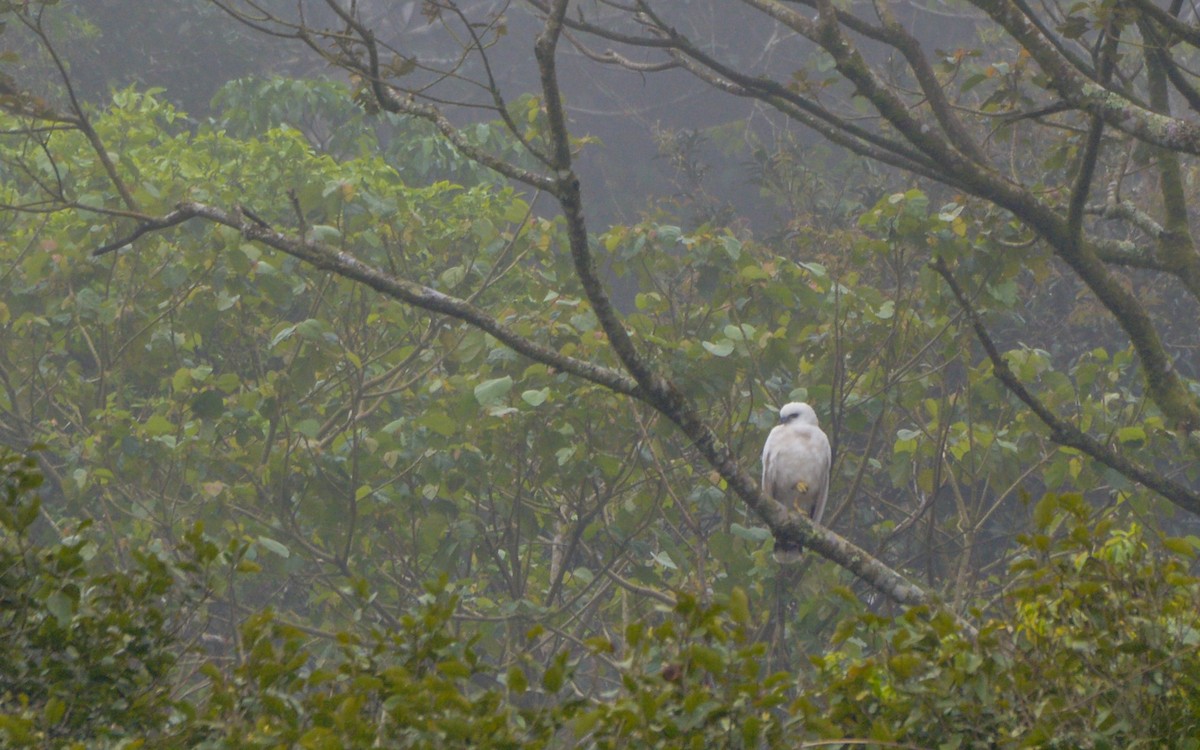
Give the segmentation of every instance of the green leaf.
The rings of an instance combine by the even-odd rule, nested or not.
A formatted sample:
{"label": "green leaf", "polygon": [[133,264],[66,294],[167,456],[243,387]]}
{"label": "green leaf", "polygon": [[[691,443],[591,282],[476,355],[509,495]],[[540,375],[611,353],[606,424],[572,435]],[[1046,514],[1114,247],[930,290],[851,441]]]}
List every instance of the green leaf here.
{"label": "green leaf", "polygon": [[731,533],[741,538],[751,542],[760,543],[772,537],[770,530],[764,527],[745,527],[738,523],[734,522],[730,527]]}
{"label": "green leaf", "polygon": [[549,387],[538,390],[526,390],[521,395],[522,400],[534,407],[538,406],[545,402],[549,394]]}
{"label": "green leaf", "polygon": [[542,684],[545,690],[552,693],[556,692],[561,689],[564,683],[566,674],[566,658],[567,654],[565,652],[559,654],[545,672],[542,679]]}
{"label": "green leaf", "polygon": [[440,276],[440,280],[443,286],[448,289],[452,289],[458,286],[465,278],[467,274],[466,268],[462,266],[455,266],[443,272]]}
{"label": "green leaf", "polygon": [[220,313],[228,310],[234,306],[240,299],[240,295],[229,295],[223,291],[218,293],[216,308]]}
{"label": "green leaf", "polygon": [[702,346],[711,354],[717,357],[726,357],[734,351],[734,342],[727,340],[723,340],[718,343],[713,343],[706,341],[702,342]]}
{"label": "green leaf", "polygon": [[981,73],[979,73],[967,77],[960,86],[960,90],[962,93],[966,93],[979,84],[987,80],[987,76]]}
{"label": "green leaf", "polygon": [[728,325],[724,327],[723,332],[726,337],[732,341],[744,341],[753,337],[756,333],[756,329],[753,325],[747,324],[739,325]]}
{"label": "green leaf", "polygon": [[283,544],[275,540],[265,536],[260,536],[256,539],[259,545],[273,553],[285,559],[290,557],[290,550]]}
{"label": "green leaf", "polygon": [[74,603],[73,599],[61,591],[55,591],[46,597],[45,604],[46,608],[55,618],[61,627],[66,627],[70,624],[74,611]]}
{"label": "green leaf", "polygon": [[938,217],[942,222],[950,222],[957,218],[962,213],[965,208],[965,204],[959,204],[955,202],[951,202],[944,205],[940,210]]}
{"label": "green leaf", "polygon": [[298,421],[295,426],[296,431],[305,437],[312,439],[317,438],[319,434],[321,425],[319,421],[312,418]]}
{"label": "green leaf", "polygon": [[195,416],[206,419],[218,419],[224,412],[224,397],[218,390],[207,390],[194,397],[189,406]]}
{"label": "green leaf", "polygon": [[488,380],[481,383],[474,388],[474,396],[477,402],[484,407],[499,403],[513,386],[513,380],[509,375],[505,377]]}
{"label": "green leaf", "polygon": [[731,591],[729,595],[729,611],[735,622],[742,625],[748,624],[750,620],[749,600],[744,589],[739,586],[735,586]]}
{"label": "green leaf", "polygon": [[525,692],[528,686],[527,679],[523,670],[517,666],[509,667],[506,677],[506,684],[509,689],[516,693],[521,693]]}
{"label": "green leaf", "polygon": [[341,231],[335,227],[327,225],[322,225],[318,224],[311,227],[306,236],[306,241],[328,244],[336,244],[342,236]]}
{"label": "green leaf", "polygon": [[426,427],[443,437],[449,437],[454,435],[458,429],[458,423],[444,412],[436,410],[432,410],[423,414],[415,420],[418,425]]}
{"label": "green leaf", "polygon": [[56,697],[52,697],[47,702],[44,711],[44,716],[47,726],[52,726],[58,723],[65,716],[67,707],[65,702]]}
{"label": "green leaf", "polygon": [[585,585],[592,583],[594,580],[594,575],[590,569],[584,567],[580,567],[572,570],[572,576]]}
{"label": "green leaf", "polygon": [[1019,287],[1013,279],[996,284],[990,284],[986,285],[987,291],[993,298],[1007,306],[1015,304]]}
{"label": "green leaf", "polygon": [[1172,552],[1190,559],[1196,557],[1197,553],[1197,549],[1194,541],[1195,537],[1188,538],[1174,537],[1163,537],[1162,542],[1164,547]]}
{"label": "green leaf", "polygon": [[154,414],[145,422],[144,427],[146,433],[151,436],[159,436],[174,433],[176,428],[172,422],[161,415]]}
{"label": "green leaf", "polygon": [[720,239],[720,243],[729,258],[734,261],[738,260],[742,254],[743,246],[741,242],[734,237],[726,235]]}
{"label": "green leaf", "polygon": [[662,551],[652,554],[652,559],[664,567],[671,570],[676,570],[679,568],[666,551]]}
{"label": "green leaf", "polygon": [[1047,529],[1051,524],[1060,507],[1059,499],[1057,495],[1051,493],[1047,493],[1035,504],[1033,512],[1033,518],[1036,528],[1043,530]]}
{"label": "green leaf", "polygon": [[1116,436],[1117,440],[1121,443],[1144,441],[1147,436],[1144,428],[1140,426],[1128,426],[1117,429]]}
{"label": "green leaf", "polygon": [[293,325],[292,326],[288,326],[281,330],[272,340],[269,346],[272,348],[276,347],[277,345],[291,337],[295,332],[297,326]]}
{"label": "green leaf", "polygon": [[719,651],[709,646],[701,644],[694,644],[689,652],[693,662],[707,671],[714,674],[724,674],[726,665]]}

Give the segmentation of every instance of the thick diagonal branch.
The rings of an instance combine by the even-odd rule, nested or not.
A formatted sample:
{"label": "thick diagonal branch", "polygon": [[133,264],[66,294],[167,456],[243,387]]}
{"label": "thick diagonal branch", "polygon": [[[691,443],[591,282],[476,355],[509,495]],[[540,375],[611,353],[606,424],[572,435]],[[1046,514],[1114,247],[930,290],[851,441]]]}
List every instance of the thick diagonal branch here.
{"label": "thick diagonal branch", "polygon": [[1200,124],[1155,112],[1117,92],[1105,87],[1087,75],[1062,54],[1035,23],[1012,0],[973,0],[973,4],[989,15],[1030,54],[1047,77],[1056,94],[1075,107],[1102,119],[1108,125],[1143,141],[1179,152],[1200,155]]}
{"label": "thick diagonal branch", "polygon": [[555,191],[565,218],[570,249],[576,273],[615,352],[639,386],[635,395],[669,419],[686,435],[737,496],[766,523],[778,539],[808,547],[855,574],[896,602],[907,604],[929,603],[928,593],[847,540],[764,497],[754,479],[742,469],[732,452],[700,417],[698,412],[674,384],[658,373],[636,347],[608,295],[591,254],[583,207],[581,184],[572,170],[570,143],[557,78],[555,55],[567,4],[566,0],[557,0],[548,9],[545,25],[535,45],[547,113],[557,184]]}
{"label": "thick diagonal branch", "polygon": [[[1160,254],[1166,265],[1196,299],[1200,299],[1200,259],[1190,227],[1188,192],[1178,154],[1159,147],[1156,154],[1163,208],[1165,214],[1164,231],[1159,237]],[[1171,99],[1167,84],[1168,73],[1176,68],[1151,25],[1145,22],[1142,26],[1144,37],[1147,41],[1147,79],[1151,106],[1159,113],[1169,115]]]}
{"label": "thick diagonal branch", "polygon": [[635,381],[617,371],[563,354],[517,333],[469,302],[417,283],[390,275],[367,264],[347,253],[324,244],[275,230],[246,211],[235,212],[196,202],[183,202],[168,214],[140,225],[130,235],[92,251],[95,256],[123,247],[148,232],[174,226],[193,218],[200,218],[236,229],[248,240],[262,243],[323,270],[365,285],[388,297],[401,301],[423,310],[463,321],[491,335],[520,354],[625,395],[638,395],[639,389]]}
{"label": "thick diagonal branch", "polygon": [[[168,214],[141,224],[129,235],[97,249],[93,254],[106,253],[130,244],[135,238],[197,218],[236,229],[248,240],[264,244],[314,266],[367,286],[383,295],[431,313],[445,315],[485,331],[520,354],[648,404],[675,423],[740,498],[757,514],[778,538],[799,542],[853,573],[899,604],[931,603],[931,595],[849,541],[799,515],[791,513],[759,492],[758,486],[675,387],[645,365],[639,369],[645,379],[645,384],[611,369],[568,356],[522,336],[469,302],[385,273],[336,248],[275,229],[244,211],[235,212],[196,202],[184,202]],[[610,306],[605,319],[606,325],[620,324]],[[971,625],[963,623],[965,631],[971,632]]]}
{"label": "thick diagonal branch", "polygon": [[994,374],[1006,388],[1025,404],[1050,430],[1051,439],[1057,444],[1077,449],[1121,474],[1142,484],[1190,513],[1200,514],[1200,494],[1183,485],[1168,479],[1160,472],[1138,464],[1059,417],[1029,390],[1012,370],[988,333],[979,314],[943,259],[938,257],[930,265],[944,280],[961,308],[967,315],[976,336],[992,365]]}
{"label": "thick diagonal branch", "polygon": [[[1093,127],[1091,155],[1082,166],[1090,167],[1083,184],[1076,186],[1075,194],[1079,201],[1074,217],[1065,217],[1031,191],[1006,179],[985,165],[975,163],[911,113],[905,101],[883,81],[841,31],[836,10],[830,0],[814,0],[820,11],[814,21],[776,0],[742,0],[822,46],[833,59],[840,74],[856,86],[857,93],[869,100],[882,116],[913,145],[938,163],[943,173],[939,180],[961,187],[1008,210],[1044,237],[1057,253],[1085,283],[1126,332],[1140,359],[1150,397],[1178,429],[1185,431],[1200,429],[1200,402],[1189,390],[1178,374],[1152,320],[1140,298],[1126,289],[1097,255],[1094,245],[1083,238],[1080,223],[1087,185],[1090,181],[1090,168],[1094,168],[1100,130]],[[1019,16],[1019,10],[1002,0],[987,2],[980,0],[975,4],[989,8],[1009,23],[1000,22],[1019,41],[1039,39],[1051,49],[1043,54],[1068,68],[1070,64],[1057,54],[1038,28]],[[1094,117],[1121,130],[1128,128],[1113,124],[1105,113],[1095,110]],[[1086,78],[1087,85],[1101,89],[1097,82]],[[1150,111],[1146,115],[1177,122]],[[1085,83],[1071,78],[1079,87]],[[1200,130],[1196,145],[1200,149]]]}

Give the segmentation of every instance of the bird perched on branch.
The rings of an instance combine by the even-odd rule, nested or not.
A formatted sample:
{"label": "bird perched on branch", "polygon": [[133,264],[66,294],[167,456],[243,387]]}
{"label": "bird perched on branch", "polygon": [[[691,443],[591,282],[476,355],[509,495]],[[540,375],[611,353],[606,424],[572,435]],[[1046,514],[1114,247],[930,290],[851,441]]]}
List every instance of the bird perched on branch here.
{"label": "bird perched on branch", "polygon": [[[791,402],[781,407],[779,424],[772,429],[764,445],[762,457],[762,488],[765,494],[792,510],[806,514],[815,522],[820,522],[827,500],[831,459],[831,448],[827,435],[819,428],[817,416],[811,406],[802,402]],[[776,540],[775,559],[781,563],[793,562],[799,559],[802,548],[797,545]]]}

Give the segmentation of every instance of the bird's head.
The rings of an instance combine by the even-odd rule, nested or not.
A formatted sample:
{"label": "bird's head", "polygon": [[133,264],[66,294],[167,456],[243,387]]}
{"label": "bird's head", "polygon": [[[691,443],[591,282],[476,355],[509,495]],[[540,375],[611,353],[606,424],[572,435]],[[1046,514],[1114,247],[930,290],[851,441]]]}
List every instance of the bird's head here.
{"label": "bird's head", "polygon": [[802,423],[814,426],[818,426],[818,419],[812,407],[803,402],[792,402],[783,406],[780,410],[780,414],[779,418],[780,424]]}

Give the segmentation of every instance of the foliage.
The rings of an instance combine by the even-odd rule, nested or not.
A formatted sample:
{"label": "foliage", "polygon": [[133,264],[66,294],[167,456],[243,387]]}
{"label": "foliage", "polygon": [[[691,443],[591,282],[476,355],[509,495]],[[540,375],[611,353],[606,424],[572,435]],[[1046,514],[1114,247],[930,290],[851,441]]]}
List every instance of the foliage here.
{"label": "foliage", "polygon": [[[618,398],[516,357],[479,331],[422,316],[244,242],[233,233],[148,236],[107,264],[82,261],[101,225],[66,211],[46,219],[10,214],[5,377],[11,388],[1,399],[9,443],[44,442],[58,514],[95,518],[109,535],[172,546],[197,521],[267,580],[240,579],[225,595],[251,607],[274,606],[314,628],[339,629],[359,620],[389,626],[427,578],[448,575],[494,658],[509,659],[512,628],[487,622],[542,623],[541,648],[570,643],[558,626],[586,612],[601,619],[577,638],[602,634],[604,619],[634,620],[679,588],[728,595],[735,586],[770,606],[755,607],[756,627],[778,639],[769,656],[789,667],[787,640],[836,618],[841,602],[803,597],[794,611],[777,605],[766,530],[719,489],[682,441]],[[1039,486],[1077,488],[1101,484],[1076,455],[1046,448],[965,347],[952,307],[911,243],[926,236],[971,243],[987,258],[987,235],[961,206],[932,210],[923,192],[886,195],[861,221],[831,222],[823,232],[794,235],[784,252],[709,225],[687,232],[662,220],[615,227],[599,237],[597,252],[615,277],[643,289],[630,300],[629,328],[750,461],[773,415],[767,405],[802,397],[816,404],[837,447],[841,492],[831,517],[866,543],[920,563],[934,579],[1001,556],[1022,520],[1011,500]],[[192,197],[247,206],[267,222],[294,220],[276,192],[290,190],[310,232],[353,249],[360,258],[505,311],[512,325],[575,355],[608,362],[597,323],[561,252],[561,226],[543,218],[517,193],[494,183],[410,182],[405,154],[378,143],[374,128],[346,125],[336,149],[273,118],[333,121],[348,114],[330,84],[269,83],[238,83],[222,101],[252,103],[262,112],[234,108],[199,129],[152,93],[120,92],[93,126],[141,179],[135,193],[149,207]],[[33,175],[61,172],[64,193],[82,204],[102,203],[107,178],[82,137],[62,133],[53,139],[55,162],[30,160],[15,144],[5,158],[30,169],[6,183],[17,200],[37,196]],[[931,549],[907,520],[916,508],[952,498],[955,511],[934,518],[937,544]],[[1015,302],[1012,264],[991,272],[997,311]],[[1133,412],[1098,390],[1099,418]],[[815,570],[813,592],[845,579]],[[237,630],[233,619],[211,625],[226,640]],[[1034,352],[1023,355],[1030,373],[1044,372]],[[970,580],[961,579],[955,597],[970,597]],[[53,382],[32,376],[49,368],[60,374]]]}
{"label": "foliage", "polygon": [[[421,184],[443,180],[469,185],[498,183],[495,173],[461,156],[450,142],[438,136],[434,127],[416,118],[377,111],[366,111],[361,96],[352,97],[344,85],[331,81],[293,79],[275,76],[267,78],[246,78],[229,81],[217,93],[212,102],[215,115],[214,126],[226,135],[239,139],[259,137],[275,129],[290,128],[301,132],[314,150],[344,162],[358,157],[378,157],[395,167],[409,184]],[[473,144],[521,160],[503,131],[492,123],[480,123],[466,131]],[[513,105],[518,108],[529,106],[529,100],[522,100]]]}
{"label": "foliage", "polygon": [[1046,495],[1035,508],[1038,530],[1027,537],[997,600],[987,606],[977,641],[967,639],[949,618],[917,607],[896,618],[865,617],[840,627],[838,649],[816,659],[815,688],[804,708],[805,722],[829,737],[857,736],[929,747],[1051,747],[1056,748],[1195,747],[1200,730],[1197,720],[1200,619],[1197,615],[1200,581],[1189,572],[1196,553],[1194,540],[1159,538],[1135,524],[1122,528],[1106,513],[1095,519],[1078,495]]}
{"label": "foliage", "polygon": [[[511,28],[503,13],[427,6],[422,46],[463,45],[451,58],[396,51],[352,5],[339,32],[255,8],[247,27],[296,39],[348,74],[349,82],[243,78],[224,87],[203,123],[165,103],[165,91],[124,89],[91,107],[76,97],[56,39],[90,39],[95,29],[73,14],[57,32],[55,2],[0,3],[35,59],[0,75],[0,443],[45,445],[46,501],[14,511],[12,585],[22,615],[8,656],[21,683],[4,694],[10,740],[208,745],[792,746],[815,738],[947,746],[1137,746],[1192,734],[1196,584],[1186,573],[1191,544],[1153,534],[1166,500],[1196,510],[1196,373],[1185,360],[1188,308],[1165,282],[1198,296],[1178,155],[1193,147],[1189,122],[1146,120],[1142,102],[1168,113],[1167,82],[1188,99],[1182,63],[1156,36],[1172,22],[1075,5],[1056,32],[1095,43],[1088,80],[1122,81],[1123,119],[1054,77],[1088,65],[994,15],[995,60],[965,47],[930,59],[884,5],[867,21],[851,5],[813,20],[787,5],[772,11],[786,38],[824,49],[776,84],[771,42],[762,74],[742,75],[652,11],[648,0],[632,28],[608,33],[622,9],[546,17],[537,37],[538,94],[510,96],[493,52]],[[654,55],[665,44],[702,79],[758,100],[858,153],[865,161],[827,171],[802,139],[764,143],[751,120],[706,130],[656,131],[679,195],[628,211],[641,219],[589,231],[577,159],[599,141],[573,134],[551,51],[565,21],[578,45],[592,35]],[[819,529],[804,541],[832,562],[781,570],[770,562],[770,536],[795,532],[757,492],[749,468],[779,402],[810,400],[835,444],[834,503],[825,521],[866,549]],[[748,155],[760,202],[783,213],[774,225],[734,215],[700,156],[711,137],[731,162]],[[1036,107],[1048,87],[1067,109],[1048,129]],[[897,602],[924,602],[901,613],[858,588],[849,571]],[[56,536],[43,546],[23,537],[39,512]],[[1117,200],[1146,186],[1161,190],[1162,227],[1149,200]],[[1098,172],[1112,180],[1103,206],[1088,195]],[[13,502],[37,480],[15,470]],[[98,703],[66,701],[89,680]],[[872,160],[912,171],[917,181],[878,171]],[[694,2],[696,25],[725,11]],[[327,271],[368,268],[375,283]],[[868,67],[887,57],[898,67],[882,77]],[[182,205],[213,208],[180,224]],[[421,290],[415,302],[377,279]]]}
{"label": "foliage", "polygon": [[205,593],[176,585],[176,578],[202,573],[215,561],[217,550],[197,528],[180,540],[181,558],[142,545],[126,548],[122,570],[107,570],[91,523],[84,522],[69,533],[44,528],[43,509],[35,491],[42,479],[33,459],[6,453],[0,461],[3,505],[0,509],[0,674],[0,735],[6,747],[42,747],[77,739],[113,741],[123,738],[171,733],[168,724],[175,712],[183,632],[188,614]]}
{"label": "foliage", "polygon": [[[173,546],[196,520],[237,551],[242,568],[261,568],[282,586],[240,579],[224,595],[255,607],[271,603],[315,628],[338,628],[355,619],[387,625],[427,577],[451,576],[466,611],[477,617],[561,623],[585,610],[635,613],[651,608],[647,600],[622,598],[621,591],[745,586],[766,596],[768,535],[703,477],[688,496],[673,495],[672,483],[697,475],[691,464],[673,459],[684,447],[612,396],[515,357],[477,330],[423,318],[225,234],[213,241],[185,229],[173,238],[148,238],[108,266],[82,260],[97,226],[81,216],[62,212],[45,223],[10,214],[5,339],[5,430],[10,443],[45,442],[55,515],[94,518],[110,537]],[[287,208],[272,213],[273,187],[256,194],[246,186],[289,185],[313,232],[337,237],[367,260],[398,267],[436,287],[504,306],[514,324],[580,356],[603,356],[594,318],[556,250],[561,239],[556,223],[535,217],[521,196],[492,184],[411,183],[364,143],[356,157],[335,161],[286,125],[236,139],[227,134],[235,114],[199,131],[155,95],[121,92],[95,126],[142,178],[138,199],[166,206],[184,195],[239,202],[272,221],[288,220]],[[703,347],[734,347],[735,319],[689,302],[688,310],[649,307],[632,321],[649,336],[680,343],[675,359],[682,377],[697,372],[691,356],[712,363],[700,386],[728,400],[730,384],[788,355],[776,332],[738,344],[754,355],[739,368]],[[768,251],[717,230],[684,237],[675,227],[632,229],[689,250],[692,270],[669,282],[711,294],[697,279],[742,272],[759,292],[740,320],[751,322],[791,294],[785,287],[803,271],[789,265],[776,277]],[[82,139],[55,136],[54,156],[72,166],[62,187],[82,202],[97,201],[105,177]],[[613,264],[663,275],[676,264],[654,269],[614,248]],[[495,656],[505,654],[505,627],[481,625]],[[730,399],[725,418],[741,427],[746,407]],[[14,196],[36,190],[29,181],[9,181]],[[236,624],[217,621],[210,626],[229,640]],[[542,647],[562,643],[563,633],[547,630]],[[31,375],[49,368],[60,374],[51,382]],[[488,463],[488,455],[519,457],[519,461]],[[772,387],[782,398],[790,387],[782,378]]]}
{"label": "foliage", "polygon": [[[193,728],[214,727],[206,743],[231,748],[290,746],[310,748],[366,747],[384,744],[412,748],[459,747],[543,747],[556,728],[544,722],[555,714],[519,708],[519,703],[508,699],[523,692],[497,686],[498,672],[482,660],[472,641],[455,636],[451,623],[457,599],[441,587],[432,586],[412,612],[401,617],[394,630],[361,636],[339,632],[334,649],[326,648],[299,629],[277,621],[269,610],[246,619],[241,634],[245,658],[229,675],[212,668],[205,673],[213,679],[203,721]],[[518,672],[508,672],[515,684]]]}
{"label": "foliage", "polygon": [[929,747],[1195,747],[1181,738],[1196,736],[1200,580],[1187,573],[1196,550],[1187,540],[1148,537],[1137,524],[1122,529],[1109,514],[1096,521],[1078,496],[1047,495],[1035,509],[1040,531],[1026,538],[1001,595],[987,606],[977,640],[968,639],[951,619],[919,607],[893,618],[863,612],[843,620],[831,651],[812,658],[815,671],[805,677],[764,671],[765,644],[755,639],[750,601],[740,588],[708,606],[687,595],[643,621],[630,623],[619,639],[589,638],[585,649],[611,663],[617,679],[574,682],[581,658],[537,647],[538,627],[525,633],[520,659],[502,668],[453,624],[462,603],[453,584],[434,583],[388,631],[319,633],[286,623],[268,609],[247,617],[238,630],[236,664],[226,667],[215,654],[191,678],[187,696],[180,696],[178,621],[181,572],[222,557],[197,530],[193,558],[178,564],[138,550],[131,572],[103,573],[83,534],[36,542],[38,473],[31,459],[5,458],[3,597],[6,601],[0,724],[6,746],[124,746],[146,742],[162,747],[368,747],[382,743],[411,747],[788,747],[819,739]]}

